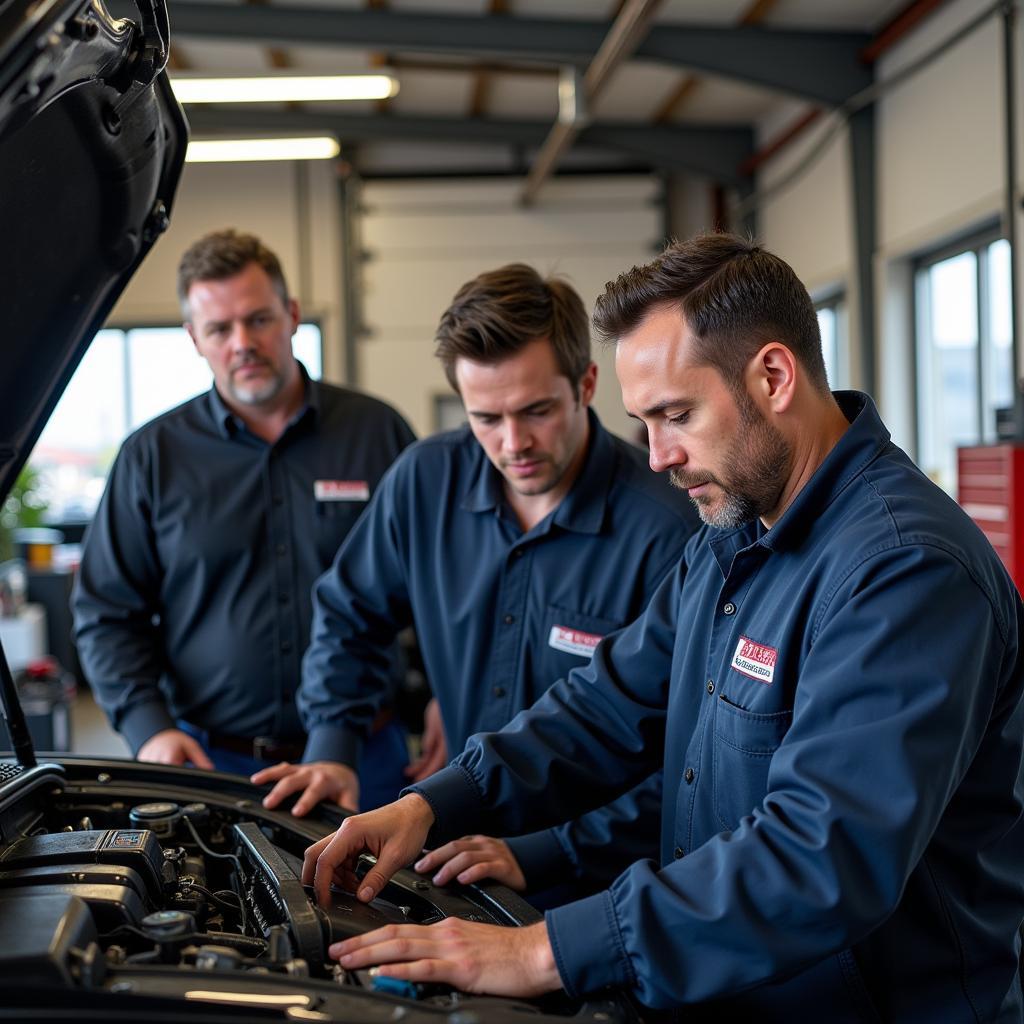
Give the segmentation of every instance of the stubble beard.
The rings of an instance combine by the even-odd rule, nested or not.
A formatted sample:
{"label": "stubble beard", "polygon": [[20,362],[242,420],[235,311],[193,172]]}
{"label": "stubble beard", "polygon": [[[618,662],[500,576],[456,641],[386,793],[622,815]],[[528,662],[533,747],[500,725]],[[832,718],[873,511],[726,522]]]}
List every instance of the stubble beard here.
{"label": "stubble beard", "polygon": [[690,474],[678,468],[670,470],[670,482],[677,488],[686,490],[703,483],[714,484],[721,493],[717,501],[713,495],[699,495],[690,497],[702,522],[720,529],[735,529],[777,509],[792,460],[792,447],[778,430],[766,421],[746,395],[739,397],[741,443],[725,457],[720,477],[709,474]]}

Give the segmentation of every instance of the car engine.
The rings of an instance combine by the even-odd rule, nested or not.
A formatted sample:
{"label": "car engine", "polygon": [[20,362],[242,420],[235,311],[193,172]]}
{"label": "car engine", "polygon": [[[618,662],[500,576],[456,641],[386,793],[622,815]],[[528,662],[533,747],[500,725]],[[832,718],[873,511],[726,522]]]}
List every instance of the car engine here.
{"label": "car engine", "polygon": [[445,986],[425,986],[343,970],[325,953],[331,942],[393,922],[430,923],[452,916],[510,926],[540,920],[535,910],[502,886],[439,887],[411,870],[400,871],[373,903],[361,904],[352,895],[335,889],[330,907],[320,908],[301,881],[302,853],[308,845],[337,826],[345,812],[322,808],[309,820],[261,808],[260,791],[235,776],[129,762],[70,759],[26,769],[0,764],[0,985],[5,991],[4,1014],[45,1004],[53,1019],[82,1019],[82,1007],[93,1007],[103,1020],[138,1019],[143,1008],[188,1003],[230,1014],[222,1019],[357,1021],[449,1018],[462,1024],[523,1016],[602,1022],[635,1019],[630,1004],[619,997],[579,1004],[560,996],[532,1002],[466,995]]}

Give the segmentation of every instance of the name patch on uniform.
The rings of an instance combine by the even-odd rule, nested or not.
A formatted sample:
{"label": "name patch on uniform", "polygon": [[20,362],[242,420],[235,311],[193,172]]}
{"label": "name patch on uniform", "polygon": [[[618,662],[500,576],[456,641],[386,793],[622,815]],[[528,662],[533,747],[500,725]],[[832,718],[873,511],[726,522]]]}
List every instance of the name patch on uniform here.
{"label": "name patch on uniform", "polygon": [[549,646],[557,650],[587,658],[591,657],[595,648],[603,638],[599,635],[587,633],[562,626],[554,625],[549,635]]}
{"label": "name patch on uniform", "polygon": [[325,502],[332,501],[344,502],[349,501],[368,501],[370,496],[368,481],[332,480],[315,480],[314,485],[314,495],[316,500]]}
{"label": "name patch on uniform", "polygon": [[731,664],[732,668],[743,674],[767,684],[772,684],[778,653],[776,649],[757,643],[745,637],[740,637]]}

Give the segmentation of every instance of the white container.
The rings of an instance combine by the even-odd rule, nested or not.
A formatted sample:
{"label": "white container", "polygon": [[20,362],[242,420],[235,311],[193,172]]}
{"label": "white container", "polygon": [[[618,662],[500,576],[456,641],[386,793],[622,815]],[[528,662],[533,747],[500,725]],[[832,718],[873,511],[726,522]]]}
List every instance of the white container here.
{"label": "white container", "polygon": [[30,663],[46,654],[46,615],[44,607],[40,604],[28,603],[23,606],[17,615],[8,617],[0,617],[0,639],[12,674],[24,668]]}

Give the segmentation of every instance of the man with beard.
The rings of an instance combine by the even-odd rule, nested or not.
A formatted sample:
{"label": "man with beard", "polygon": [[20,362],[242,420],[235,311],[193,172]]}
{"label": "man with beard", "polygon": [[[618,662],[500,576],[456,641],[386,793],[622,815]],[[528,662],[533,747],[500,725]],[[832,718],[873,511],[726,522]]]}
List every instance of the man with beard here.
{"label": "man with beard", "polygon": [[[537,699],[550,682],[587,662],[601,637],[633,620],[678,559],[697,522],[689,502],[649,471],[643,453],[605,431],[591,406],[597,379],[585,306],[574,288],[521,263],[479,274],[461,288],[439,322],[436,350],[449,381],[464,403],[468,425],[424,440],[404,451],[315,591],[313,637],[304,663],[299,705],[310,734],[306,765],[275,765],[254,779],[277,783],[264,802],[269,807],[302,788],[299,809],[354,785],[359,747],[386,694],[381,654],[400,629],[414,623],[427,677],[437,700],[448,749],[460,750],[472,733],[500,728]],[[615,805],[555,830],[503,840],[487,836],[460,837],[420,865],[442,881],[494,877],[520,890],[566,886],[543,897],[549,903],[568,893],[603,888],[630,859],[653,854],[661,785],[654,777]]]}
{"label": "man with beard", "polygon": [[[145,425],[124,441],[88,535],[74,601],[76,637],[85,673],[111,721],[141,760],[251,773],[285,758],[301,757],[305,739],[295,705],[301,657],[309,637],[312,581],[325,569],[392,461],[414,436],[398,412],[374,398],[311,380],[293,355],[291,339],[301,319],[297,301],[289,295],[278,258],[254,236],[227,230],[204,236],[185,253],[179,266],[178,291],[188,334],[214,374],[213,388]],[[383,723],[371,739],[366,776],[381,784],[363,803],[371,807],[398,794],[407,760],[403,733],[395,723]]]}
{"label": "man with beard", "polygon": [[[555,684],[505,731],[475,737],[451,766],[386,808],[353,818],[307,852],[304,874],[322,900],[334,879],[370,900],[392,872],[430,846],[473,827],[516,834],[609,798],[659,763],[665,771],[660,860],[632,864],[606,891],[548,912],[545,923],[508,930],[452,920],[430,927],[394,926],[332,946],[343,967],[509,995],[534,995],[560,987],[575,995],[620,985],[651,1007],[687,1008],[685,1020],[1021,1021],[1018,935],[1024,910],[1020,865],[1024,848],[1022,603],[1006,571],[978,528],[891,441],[868,395],[828,391],[813,305],[787,264],[740,237],[708,236],[669,247],[659,259],[620,276],[599,299],[595,321],[613,342],[625,405],[649,430],[652,467],[670,471],[708,523],[637,622],[604,640],[589,665]],[[378,857],[374,868],[356,883],[354,858],[365,848]]]}

